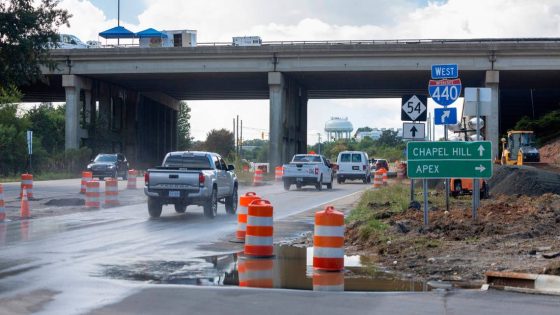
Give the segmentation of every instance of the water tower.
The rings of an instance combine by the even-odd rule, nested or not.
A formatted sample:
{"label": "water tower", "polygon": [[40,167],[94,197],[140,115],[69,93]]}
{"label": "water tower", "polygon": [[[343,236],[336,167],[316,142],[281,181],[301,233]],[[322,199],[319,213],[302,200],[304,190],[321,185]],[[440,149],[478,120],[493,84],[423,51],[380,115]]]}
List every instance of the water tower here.
{"label": "water tower", "polygon": [[325,131],[327,132],[327,136],[329,141],[335,141],[341,139],[350,139],[353,128],[351,122],[349,122],[347,117],[343,118],[337,117],[331,117],[331,119],[325,123]]}

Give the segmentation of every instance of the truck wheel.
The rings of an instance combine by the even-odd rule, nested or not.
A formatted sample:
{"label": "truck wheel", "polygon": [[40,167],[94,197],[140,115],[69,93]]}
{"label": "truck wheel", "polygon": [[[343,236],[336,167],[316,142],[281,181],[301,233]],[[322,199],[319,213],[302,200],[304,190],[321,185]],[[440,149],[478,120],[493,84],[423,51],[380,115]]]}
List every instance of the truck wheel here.
{"label": "truck wheel", "polygon": [[451,190],[451,194],[454,198],[455,197],[459,196],[462,192],[462,186],[460,182],[455,182],[454,187],[452,192]]}
{"label": "truck wheel", "polygon": [[316,184],[316,188],[319,192],[320,191],[322,190],[323,180],[323,179],[322,174],[319,180]]}
{"label": "truck wheel", "polygon": [[284,181],[283,186],[284,186],[284,190],[289,191],[291,185],[288,183],[290,182]]}
{"label": "truck wheel", "polygon": [[302,184],[296,184],[296,188],[297,190],[301,190],[302,188]]}
{"label": "truck wheel", "polygon": [[182,213],[186,212],[187,205],[183,203],[178,203],[174,204],[175,211],[178,213]]}
{"label": "truck wheel", "polygon": [[339,178],[337,178],[337,182],[338,184],[342,184],[343,183],[341,179]]}
{"label": "truck wheel", "polygon": [[327,183],[326,187],[327,185],[327,189],[330,189],[328,190],[332,189],[333,185],[333,179],[331,176],[331,181],[328,183]]}
{"label": "truck wheel", "polygon": [[238,189],[236,185],[233,190],[233,192],[231,196],[225,198],[225,203],[226,213],[231,214],[235,214],[237,209],[238,203]]}
{"label": "truck wheel", "polygon": [[116,169],[111,177],[116,180],[118,179],[118,172]]}
{"label": "truck wheel", "polygon": [[217,195],[217,191],[215,187],[212,191],[211,197],[209,201],[205,202],[203,206],[204,211],[204,215],[208,218],[212,218],[213,220],[217,214],[217,209],[218,205],[217,204],[218,200]]}
{"label": "truck wheel", "polygon": [[162,210],[162,205],[157,199],[153,198],[148,198],[148,209],[150,217],[156,218],[160,217]]}
{"label": "truck wheel", "polygon": [[483,182],[480,194],[480,198],[483,199],[488,199],[489,197],[489,191],[488,186],[484,183]]}
{"label": "truck wheel", "polygon": [[122,180],[127,180],[128,178],[128,171],[129,170],[125,169],[122,177],[124,179]]}

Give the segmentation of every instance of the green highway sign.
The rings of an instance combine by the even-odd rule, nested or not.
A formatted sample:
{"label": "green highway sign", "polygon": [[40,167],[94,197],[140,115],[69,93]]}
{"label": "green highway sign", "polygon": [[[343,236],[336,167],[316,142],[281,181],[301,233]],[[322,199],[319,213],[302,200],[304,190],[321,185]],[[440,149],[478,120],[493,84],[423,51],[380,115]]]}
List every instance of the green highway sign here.
{"label": "green highway sign", "polygon": [[492,162],[491,141],[464,142],[444,141],[442,142],[409,142],[407,145],[407,174],[409,178],[449,178],[453,177],[462,178],[488,178],[492,176]]}

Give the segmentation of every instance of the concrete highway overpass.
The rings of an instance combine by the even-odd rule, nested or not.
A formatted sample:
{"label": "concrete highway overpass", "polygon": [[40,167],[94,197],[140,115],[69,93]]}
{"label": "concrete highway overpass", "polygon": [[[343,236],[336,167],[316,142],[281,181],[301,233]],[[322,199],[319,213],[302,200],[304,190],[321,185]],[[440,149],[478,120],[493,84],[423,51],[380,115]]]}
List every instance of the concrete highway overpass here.
{"label": "concrete highway overpass", "polygon": [[63,101],[67,102],[66,137],[67,149],[87,144],[93,133],[104,131],[115,149],[123,151],[137,161],[153,163],[160,160],[165,152],[176,147],[175,130],[179,100],[270,99],[270,161],[274,166],[286,162],[294,153],[306,151],[307,117],[307,101],[311,99],[400,97],[406,94],[426,94],[431,64],[454,63],[459,64],[459,74],[464,87],[491,87],[493,94],[491,106],[492,116],[487,117],[486,137],[493,142],[493,150],[497,152],[499,136],[524,115],[537,117],[560,106],[560,39],[476,39],[468,40],[358,41],[326,42],[275,42],[256,47],[236,47],[216,44],[187,48],[126,48],[54,50],[51,55],[58,65],[56,69],[43,69],[49,82],[22,87],[26,101]]}

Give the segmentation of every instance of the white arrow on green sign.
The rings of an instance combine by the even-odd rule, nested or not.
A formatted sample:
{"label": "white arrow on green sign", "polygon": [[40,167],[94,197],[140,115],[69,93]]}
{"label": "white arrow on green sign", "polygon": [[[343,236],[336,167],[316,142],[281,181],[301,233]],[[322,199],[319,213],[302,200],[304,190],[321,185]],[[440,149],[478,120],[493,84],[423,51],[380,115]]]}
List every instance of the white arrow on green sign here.
{"label": "white arrow on green sign", "polygon": [[444,142],[409,142],[407,145],[407,155],[408,159],[407,168],[407,174],[409,178],[488,178],[492,176],[492,162],[491,141],[461,142],[446,141]]}

